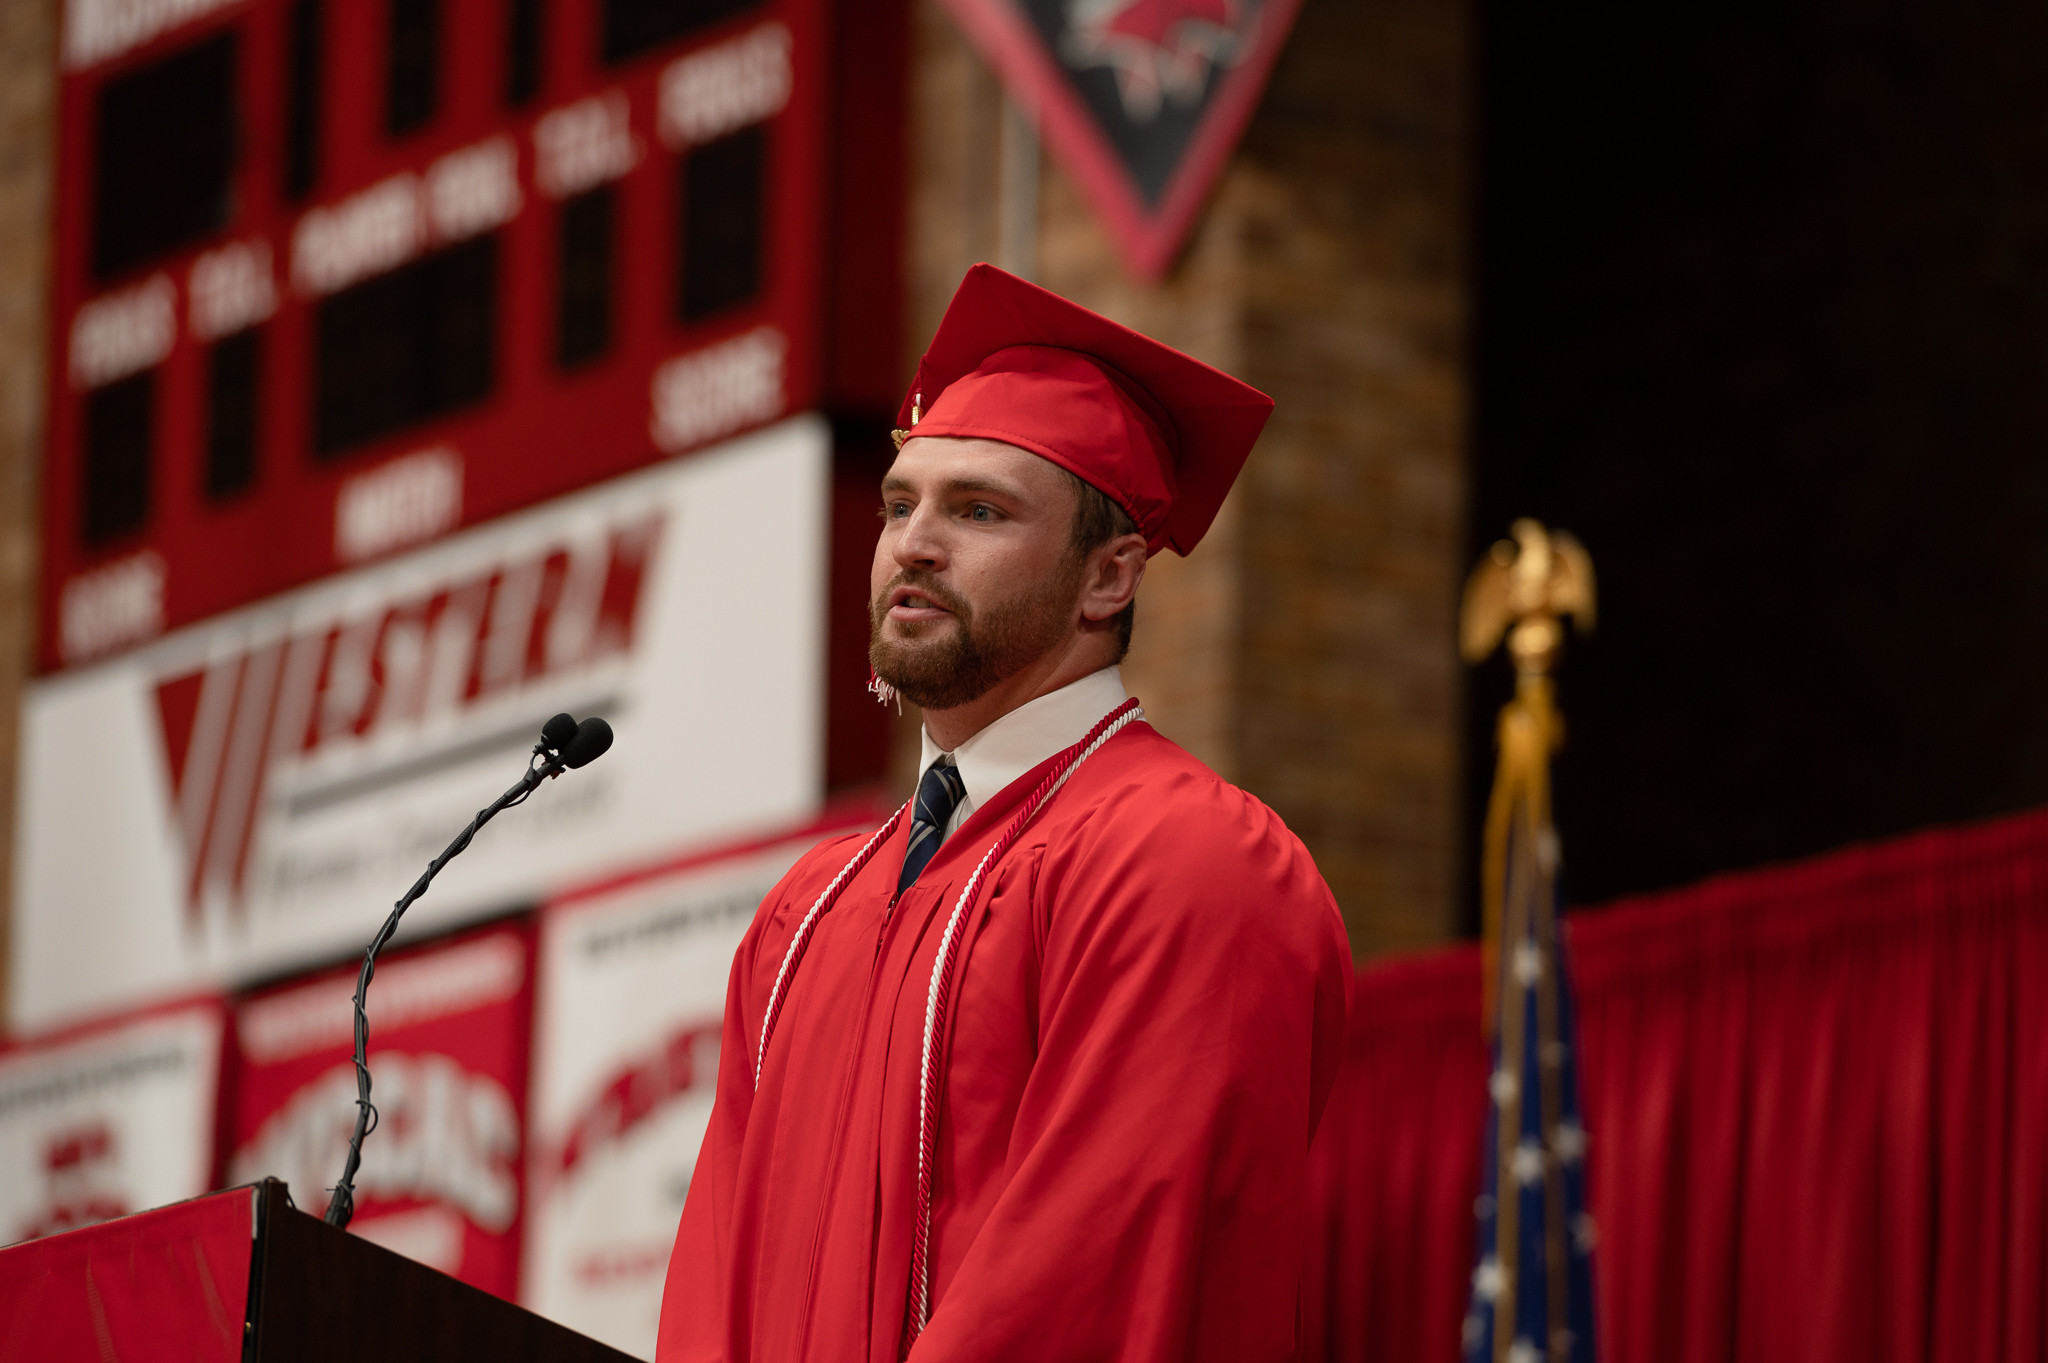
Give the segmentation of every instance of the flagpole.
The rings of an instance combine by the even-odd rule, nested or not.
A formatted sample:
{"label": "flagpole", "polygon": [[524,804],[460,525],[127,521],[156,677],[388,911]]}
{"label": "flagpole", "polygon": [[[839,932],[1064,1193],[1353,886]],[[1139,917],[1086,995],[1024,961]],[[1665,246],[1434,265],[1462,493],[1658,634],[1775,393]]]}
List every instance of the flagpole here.
{"label": "flagpole", "polygon": [[[1516,670],[1516,695],[1501,711],[1497,728],[1498,762],[1483,842],[1483,1018],[1498,1059],[1489,1082],[1493,1128],[1492,1206],[1480,1216],[1492,1242],[1474,1274],[1474,1311],[1486,1316],[1468,1316],[1468,1358],[1477,1332],[1490,1337],[1492,1363],[1518,1363],[1535,1344],[1517,1329],[1523,1297],[1521,1189],[1540,1182],[1544,1328],[1536,1335],[1553,1361],[1573,1357],[1570,1221],[1562,1132],[1576,1102],[1568,1102],[1560,953],[1556,917],[1559,853],[1551,812],[1549,765],[1564,736],[1551,677],[1562,649],[1564,615],[1586,630],[1594,618],[1594,587],[1590,559],[1572,538],[1525,519],[1514,523],[1511,540],[1496,544],[1469,579],[1461,617],[1461,650],[1469,662],[1482,661],[1504,640]],[[1532,1068],[1537,1082],[1535,1131],[1525,1135],[1526,1076]]]}

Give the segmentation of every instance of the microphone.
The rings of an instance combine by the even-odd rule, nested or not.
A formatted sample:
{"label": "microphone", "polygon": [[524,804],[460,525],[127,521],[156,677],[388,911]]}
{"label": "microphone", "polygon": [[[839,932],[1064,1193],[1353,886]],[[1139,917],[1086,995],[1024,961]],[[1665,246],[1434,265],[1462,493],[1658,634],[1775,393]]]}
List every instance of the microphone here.
{"label": "microphone", "polygon": [[612,744],[614,736],[611,727],[604,719],[594,716],[584,719],[561,752],[561,764],[568,769],[581,768],[604,754]]}
{"label": "microphone", "polygon": [[396,932],[403,914],[426,890],[443,867],[468,847],[477,832],[499,812],[524,802],[544,781],[593,762],[610,748],[614,735],[607,721],[592,715],[579,723],[566,712],[547,719],[529,757],[527,770],[518,782],[476,816],[435,859],[401,899],[367,947],[354,996],[354,1059],[358,1089],[358,1113],[341,1178],[331,1190],[332,1196],[324,1218],[328,1224],[345,1229],[353,1215],[353,1181],[360,1168],[362,1144],[377,1122],[377,1110],[371,1100],[371,1077],[367,1062],[368,1027],[365,1001],[378,954]]}
{"label": "microphone", "polygon": [[541,733],[541,744],[547,751],[558,753],[577,736],[579,726],[574,718],[567,713],[557,713],[544,724]]}

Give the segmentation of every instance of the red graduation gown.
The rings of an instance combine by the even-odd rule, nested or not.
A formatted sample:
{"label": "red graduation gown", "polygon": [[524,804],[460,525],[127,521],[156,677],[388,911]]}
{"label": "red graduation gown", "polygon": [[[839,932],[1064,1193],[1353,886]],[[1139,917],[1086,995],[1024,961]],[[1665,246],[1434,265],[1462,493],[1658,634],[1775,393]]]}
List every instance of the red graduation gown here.
{"label": "red graduation gown", "polygon": [[[991,870],[964,932],[950,1010],[933,1192],[930,1322],[909,1356],[918,1363],[964,1360],[1281,1360],[1294,1351],[1307,1150],[1338,1064],[1352,969],[1339,913],[1309,854],[1275,814],[1139,722],[1090,756]],[[916,1198],[920,1060],[928,985],[945,920],[973,868],[1046,773],[1048,762],[974,810],[891,911],[910,823],[905,818],[820,921],[778,1020],[757,1091],[754,1060],[766,1001],[797,924],[867,836],[831,840],[804,856],[763,903],[732,964],[715,1103],[667,1274],[658,1363],[895,1363],[902,1355]]]}

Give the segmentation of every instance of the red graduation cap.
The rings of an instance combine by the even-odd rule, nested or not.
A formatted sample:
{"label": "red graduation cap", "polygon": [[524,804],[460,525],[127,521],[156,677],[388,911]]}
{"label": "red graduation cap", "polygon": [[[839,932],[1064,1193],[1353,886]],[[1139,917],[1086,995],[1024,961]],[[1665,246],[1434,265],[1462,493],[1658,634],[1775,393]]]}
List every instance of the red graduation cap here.
{"label": "red graduation cap", "polygon": [[897,419],[908,435],[988,438],[1024,448],[1066,469],[1111,497],[1130,515],[1153,553],[1166,546],[1185,556],[1207,531],[1273,407],[1272,398],[1208,365],[988,264],[976,264],[965,275],[924,357]]}

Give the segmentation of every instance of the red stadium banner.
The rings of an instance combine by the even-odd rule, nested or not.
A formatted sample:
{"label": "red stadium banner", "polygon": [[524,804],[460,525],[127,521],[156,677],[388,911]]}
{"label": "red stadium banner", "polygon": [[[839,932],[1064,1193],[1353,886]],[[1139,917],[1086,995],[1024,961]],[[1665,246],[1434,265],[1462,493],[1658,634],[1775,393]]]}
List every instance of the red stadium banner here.
{"label": "red stadium banner", "polygon": [[946,6],[1001,77],[1014,101],[1031,114],[1052,150],[1109,230],[1128,270],[1142,280],[1155,281],[1167,271],[1225,159],[1247,125],[1298,9],[1299,0],[944,0]]}
{"label": "red stadium banner", "polygon": [[69,0],[60,99],[39,670],[85,664],[180,626],[815,406],[821,389],[830,53],[823,0],[678,5],[657,0],[421,0],[361,5],[333,0]]}
{"label": "red stadium banner", "polygon": [[0,1244],[59,1233],[194,1196],[214,1185],[216,1122],[226,1010],[217,999],[201,999],[96,1021],[54,1035],[0,1045]]}
{"label": "red stadium banner", "polygon": [[878,815],[864,807],[833,811],[810,826],[646,869],[563,895],[542,910],[529,1154],[531,1197],[521,1304],[630,1353],[652,1358],[667,1262],[710,1110],[718,1064],[726,982],[733,953],[763,898],[794,860],[829,835],[873,828]]}
{"label": "red stadium banner", "polygon": [[[381,960],[369,998],[370,1059],[379,1121],[364,1146],[351,1231],[509,1300],[516,1293],[523,1197],[523,1137],[531,1000],[531,931],[521,925],[494,928],[456,941],[393,954]],[[352,997],[358,971],[351,967],[256,995],[238,1009],[229,1182],[243,1183],[274,1175],[285,1180],[301,1208],[320,1213],[341,1170],[356,1112],[357,1079],[352,1064]]]}

